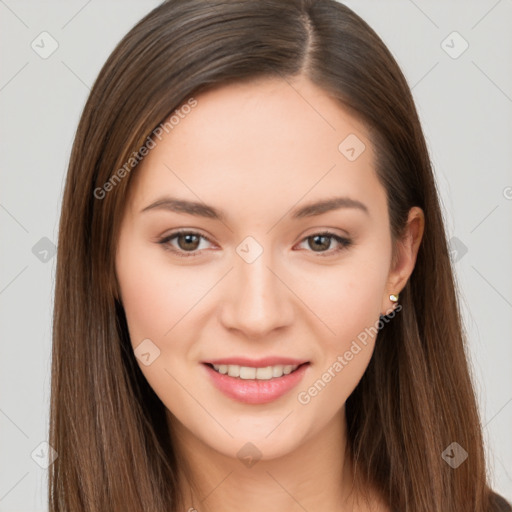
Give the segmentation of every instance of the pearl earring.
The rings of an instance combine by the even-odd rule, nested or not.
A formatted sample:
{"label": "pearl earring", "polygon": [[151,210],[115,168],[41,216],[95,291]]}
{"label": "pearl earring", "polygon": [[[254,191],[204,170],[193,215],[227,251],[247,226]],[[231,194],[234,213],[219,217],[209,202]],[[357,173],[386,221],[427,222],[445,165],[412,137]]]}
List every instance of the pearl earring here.
{"label": "pearl earring", "polygon": [[389,299],[393,302],[398,302],[399,294],[400,293],[395,293],[397,294],[390,294]]}

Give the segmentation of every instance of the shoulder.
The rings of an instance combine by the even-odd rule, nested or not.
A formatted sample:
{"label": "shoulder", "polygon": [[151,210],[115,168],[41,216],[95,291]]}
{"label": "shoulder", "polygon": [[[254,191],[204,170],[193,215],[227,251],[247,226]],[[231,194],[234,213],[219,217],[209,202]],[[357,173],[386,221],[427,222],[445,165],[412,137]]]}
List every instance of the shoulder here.
{"label": "shoulder", "polygon": [[493,491],[492,490],[489,497],[490,507],[489,512],[512,512],[512,504],[508,502],[505,498]]}

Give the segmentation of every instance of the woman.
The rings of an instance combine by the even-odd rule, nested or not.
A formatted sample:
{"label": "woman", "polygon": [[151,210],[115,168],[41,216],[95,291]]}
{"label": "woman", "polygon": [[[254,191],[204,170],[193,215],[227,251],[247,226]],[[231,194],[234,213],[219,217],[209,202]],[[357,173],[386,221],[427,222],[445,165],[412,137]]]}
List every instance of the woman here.
{"label": "woman", "polygon": [[371,28],[348,8],[332,0],[254,1],[165,1],[131,30],[110,56],[94,85],[80,121],[70,161],[61,217],[55,303],[50,444],[59,452],[49,478],[50,511],[145,510],[322,510],[440,512],[512,510],[505,500],[491,491],[487,480],[481,428],[468,365],[444,228],[427,148],[408,85],[392,55]]}

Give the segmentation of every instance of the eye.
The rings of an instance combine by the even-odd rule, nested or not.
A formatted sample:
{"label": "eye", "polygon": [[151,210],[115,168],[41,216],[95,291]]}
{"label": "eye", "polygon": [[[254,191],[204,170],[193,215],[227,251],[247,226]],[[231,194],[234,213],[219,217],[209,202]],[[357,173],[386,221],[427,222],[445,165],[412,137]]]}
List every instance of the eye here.
{"label": "eye", "polygon": [[[337,253],[345,249],[351,245],[352,241],[349,239],[335,234],[328,231],[325,231],[320,233],[316,233],[303,239],[302,243],[306,242],[313,252],[319,253],[319,256],[329,256],[335,253]],[[332,244],[333,240],[338,244],[338,248],[333,250],[329,250]]]}
{"label": "eye", "polygon": [[[209,239],[197,232],[182,230],[170,234],[158,241],[165,249],[183,257],[188,257],[197,256],[199,251],[205,247],[200,247],[202,239],[210,242]],[[171,241],[176,241],[178,247],[172,244]]]}
{"label": "eye", "polygon": [[[181,257],[193,257],[199,255],[201,249],[206,248],[201,246],[201,241],[204,240],[211,243],[209,239],[203,235],[194,231],[181,230],[170,234],[158,241],[165,249],[174,253]],[[301,243],[307,242],[309,247],[320,256],[328,256],[341,251],[351,245],[352,241],[350,239],[342,237],[328,231],[314,234],[303,239]],[[330,250],[333,240],[338,244],[338,248]],[[172,243],[172,242],[177,242],[177,247]]]}

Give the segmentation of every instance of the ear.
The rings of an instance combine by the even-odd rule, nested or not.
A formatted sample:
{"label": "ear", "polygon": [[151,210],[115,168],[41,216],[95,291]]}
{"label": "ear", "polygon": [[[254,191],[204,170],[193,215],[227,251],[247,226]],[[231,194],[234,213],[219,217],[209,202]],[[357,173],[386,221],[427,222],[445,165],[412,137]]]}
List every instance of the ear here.
{"label": "ear", "polygon": [[398,294],[405,286],[414,269],[419,248],[423,236],[424,228],[424,213],[422,209],[416,206],[410,209],[407,222],[402,235],[400,239],[396,241],[395,256],[391,264],[386,287],[385,293],[382,300],[381,310],[383,315],[388,314],[395,303],[389,299],[390,294]]}

